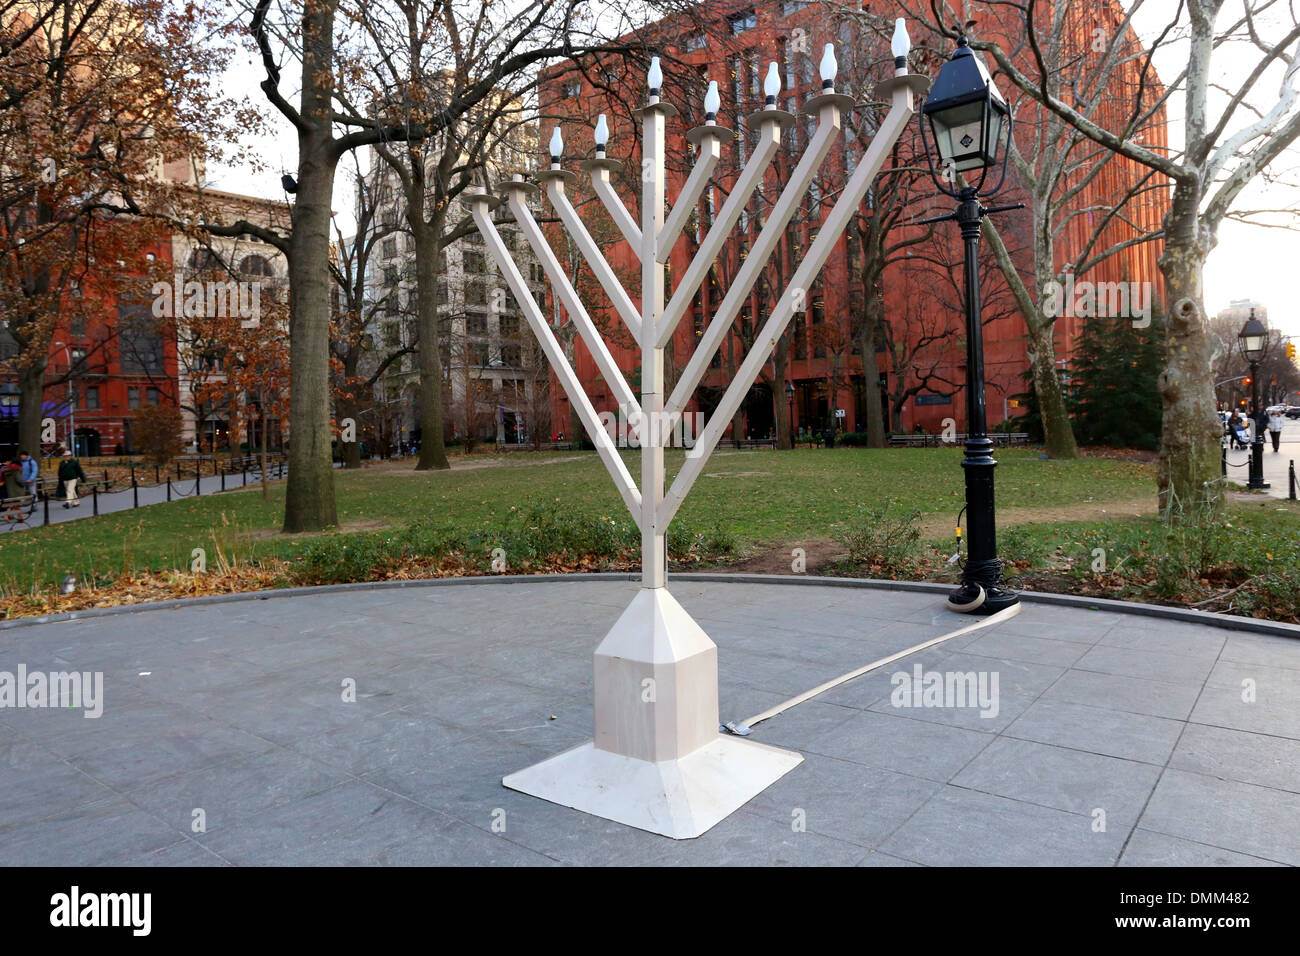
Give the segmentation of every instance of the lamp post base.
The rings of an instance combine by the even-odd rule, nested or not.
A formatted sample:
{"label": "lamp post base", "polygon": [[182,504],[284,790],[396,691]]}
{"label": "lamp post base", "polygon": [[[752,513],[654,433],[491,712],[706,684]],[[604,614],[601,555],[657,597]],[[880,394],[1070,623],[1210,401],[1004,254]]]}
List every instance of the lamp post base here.
{"label": "lamp post base", "polygon": [[964,582],[960,587],[949,594],[947,598],[948,608],[956,612],[986,615],[996,613],[1018,603],[1020,599],[1016,592],[1005,587],[999,583],[986,586],[973,582]]}
{"label": "lamp post base", "polygon": [[505,787],[677,840],[698,837],[803,761],[800,754],[720,734],[717,698],[717,648],[703,630],[665,588],[642,587],[595,651],[595,739],[502,779]]}

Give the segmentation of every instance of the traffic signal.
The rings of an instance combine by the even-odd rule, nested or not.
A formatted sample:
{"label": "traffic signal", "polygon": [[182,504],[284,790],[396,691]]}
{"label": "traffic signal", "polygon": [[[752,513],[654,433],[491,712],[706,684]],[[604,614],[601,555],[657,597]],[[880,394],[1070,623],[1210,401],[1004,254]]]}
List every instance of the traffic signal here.
{"label": "traffic signal", "polygon": [[1293,342],[1288,342],[1286,345],[1286,358],[1293,360],[1297,357],[1297,345]]}
{"label": "traffic signal", "polygon": [[1242,384],[1245,386],[1249,386],[1252,384],[1252,380],[1249,376],[1242,379]]}

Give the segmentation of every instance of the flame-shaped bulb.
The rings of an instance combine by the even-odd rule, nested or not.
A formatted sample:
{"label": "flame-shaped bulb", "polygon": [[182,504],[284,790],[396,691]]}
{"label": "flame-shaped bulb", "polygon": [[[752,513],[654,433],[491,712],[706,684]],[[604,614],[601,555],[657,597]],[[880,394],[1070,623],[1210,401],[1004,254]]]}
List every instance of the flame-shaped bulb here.
{"label": "flame-shaped bulb", "polygon": [[598,119],[594,133],[594,138],[596,146],[603,151],[607,144],[609,136],[609,130],[605,113],[600,113]]}
{"label": "flame-shaped bulb", "polygon": [[657,95],[662,86],[663,76],[659,56],[652,57],[647,76],[647,82],[649,89],[651,95]]}
{"label": "flame-shaped bulb", "polygon": [[706,94],[704,104],[707,119],[716,119],[721,104],[718,85],[717,81],[710,81]]}
{"label": "flame-shaped bulb", "polygon": [[769,105],[775,104],[776,98],[780,92],[781,88],[781,83],[779,67],[776,61],[772,61],[764,84],[764,91],[766,99],[766,103]]}
{"label": "flame-shaped bulb", "polygon": [[833,44],[827,43],[820,64],[820,75],[823,82],[823,89],[832,89],[837,74],[838,64],[834,54]]}
{"label": "flame-shaped bulb", "polygon": [[560,128],[557,126],[554,130],[549,145],[549,150],[552,162],[558,163],[563,153],[563,140]]}
{"label": "flame-shaped bulb", "polygon": [[896,66],[905,67],[907,57],[911,47],[911,42],[906,27],[905,19],[900,17],[896,19],[894,31],[891,40],[891,51],[895,59]]}

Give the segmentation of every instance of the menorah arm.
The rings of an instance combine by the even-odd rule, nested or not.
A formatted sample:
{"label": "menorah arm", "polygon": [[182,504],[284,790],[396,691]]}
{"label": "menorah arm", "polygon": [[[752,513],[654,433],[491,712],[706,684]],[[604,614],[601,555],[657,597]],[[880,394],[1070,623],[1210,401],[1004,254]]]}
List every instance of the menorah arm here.
{"label": "menorah arm", "polygon": [[699,140],[701,154],[677,199],[657,240],[656,249],[656,260],[661,263],[667,263],[675,242],[695,208],[701,195],[720,159],[720,137],[706,135]]}
{"label": "menorah arm", "polygon": [[509,207],[517,223],[551,280],[554,290],[567,311],[619,404],[630,412],[640,412],[640,405],[604,341],[523,199],[523,189],[513,189],[507,184]]}
{"label": "menorah arm", "polygon": [[473,194],[467,200],[475,222],[484,238],[487,247],[519,304],[532,331],[580,418],[599,455],[636,524],[640,529],[642,500],[641,495],[607,431],[602,426],[598,415],[537,304],[533,299],[523,277],[488,214],[489,202],[487,195]]}
{"label": "menorah arm", "polygon": [[739,311],[750,295],[753,287],[777,246],[831,148],[841,127],[839,109],[833,104],[822,108],[820,121],[814,138],[797,165],[749,253],[712,317],[665,406],[666,412],[675,413],[683,409],[705,374],[713,356],[724,342]]}
{"label": "menorah arm", "polygon": [[640,255],[641,231],[612,184],[607,171],[601,170],[592,170],[591,179],[594,190],[603,203],[635,254]]}
{"label": "menorah arm", "polygon": [[[659,506],[656,518],[660,527],[667,527],[704,467],[726,428],[784,332],[794,313],[792,292],[807,288],[828,259],[836,241],[846,228],[887,156],[914,112],[911,92],[900,84],[894,95],[893,105],[852,177],[820,228],[818,235],[791,279],[786,291],[775,306],[714,412]],[[864,362],[871,362],[874,357],[864,356]]]}
{"label": "menorah arm", "polygon": [[641,329],[641,317],[639,312],[564,193],[561,183],[556,179],[547,181],[547,194],[553,206],[589,264],[593,273],[633,336],[639,340]]}
{"label": "menorah arm", "polygon": [[730,237],[739,218],[754,191],[761,183],[779,145],[779,123],[773,121],[762,126],[759,141],[724,203],[709,231],[666,306],[657,329],[657,347],[666,347],[683,315],[714,263],[723,246]]}

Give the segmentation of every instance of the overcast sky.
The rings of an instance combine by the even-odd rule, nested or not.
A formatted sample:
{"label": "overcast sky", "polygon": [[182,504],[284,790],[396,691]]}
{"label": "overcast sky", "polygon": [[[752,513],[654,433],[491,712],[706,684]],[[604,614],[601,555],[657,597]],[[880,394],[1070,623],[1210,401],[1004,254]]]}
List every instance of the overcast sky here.
{"label": "overcast sky", "polygon": [[[1300,273],[1300,232],[1250,226],[1229,221],[1220,230],[1219,243],[1208,262],[1205,277],[1205,303],[1212,315],[1236,299],[1253,299],[1268,307],[1270,324],[1300,338],[1300,311],[1297,307],[1296,275]],[[296,139],[290,126],[267,105],[258,87],[261,65],[251,53],[237,53],[227,78],[229,92],[244,95],[260,105],[276,131],[258,142],[258,150],[272,171],[257,177],[246,169],[214,167],[209,170],[212,187],[263,197],[284,198],[279,185],[280,171],[296,172]],[[1239,198],[1238,208],[1267,209],[1296,204],[1296,189],[1283,185],[1267,186],[1259,180]],[[1253,49],[1229,46],[1216,53],[1215,75],[1228,86],[1234,76],[1244,77],[1258,59]],[[340,163],[335,204],[340,223],[347,229],[351,221],[348,175],[353,162]],[[1164,26],[1161,15],[1169,6],[1158,0],[1136,20],[1139,36],[1148,41]],[[1161,76],[1174,76],[1186,62],[1185,47],[1170,46],[1155,63]],[[1181,148],[1183,96],[1177,93],[1170,103],[1170,145]],[[1276,97],[1282,73],[1280,67],[1261,84],[1254,104],[1266,107]],[[296,102],[295,70],[286,64],[283,83],[291,101]],[[1300,151],[1292,149],[1280,166],[1290,168],[1300,167]],[[1298,224],[1293,213],[1288,221]],[[1286,177],[1294,183],[1296,175]]]}

